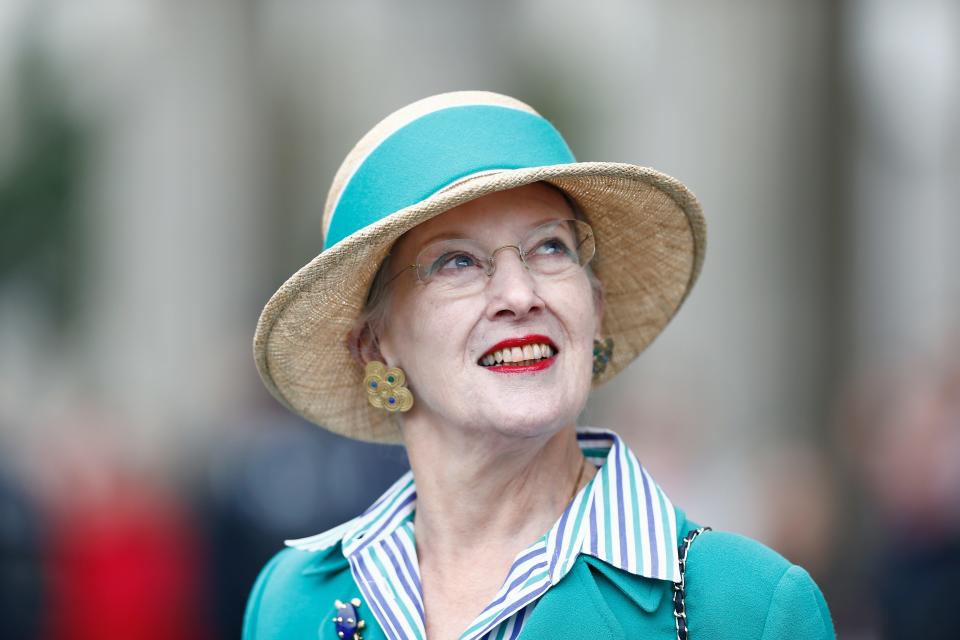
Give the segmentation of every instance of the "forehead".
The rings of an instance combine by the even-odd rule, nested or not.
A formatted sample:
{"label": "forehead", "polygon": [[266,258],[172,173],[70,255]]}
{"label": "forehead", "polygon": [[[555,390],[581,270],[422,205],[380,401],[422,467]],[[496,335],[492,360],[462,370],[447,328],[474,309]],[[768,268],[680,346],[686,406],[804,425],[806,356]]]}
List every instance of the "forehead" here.
{"label": "forehead", "polygon": [[411,229],[397,241],[394,253],[407,251],[424,245],[438,237],[467,237],[484,240],[523,232],[541,223],[556,219],[571,219],[575,217],[570,205],[558,189],[542,183],[536,183],[486,195],[458,206]]}

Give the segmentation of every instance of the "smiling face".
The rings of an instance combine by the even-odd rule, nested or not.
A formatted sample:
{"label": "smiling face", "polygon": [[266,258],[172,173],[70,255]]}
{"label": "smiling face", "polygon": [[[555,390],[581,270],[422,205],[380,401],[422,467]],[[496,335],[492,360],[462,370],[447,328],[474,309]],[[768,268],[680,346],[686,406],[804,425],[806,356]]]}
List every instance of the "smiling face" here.
{"label": "smiling face", "polygon": [[[601,305],[585,270],[578,267],[545,276],[526,269],[516,251],[508,248],[496,253],[495,272],[474,287],[446,286],[437,278],[423,282],[414,270],[407,270],[393,282],[385,324],[379,337],[380,353],[390,366],[400,366],[406,373],[408,384],[416,399],[414,407],[404,418],[408,427],[422,421],[463,430],[517,436],[548,435],[573,424],[586,402],[592,380],[592,345],[600,327]],[[440,239],[468,238],[488,252],[505,245],[515,245],[546,222],[575,219],[569,205],[558,191],[543,184],[533,184],[485,196],[459,206],[412,229],[399,239],[391,252],[390,269],[394,272],[414,263]],[[446,265],[457,268],[475,268],[461,258]]]}

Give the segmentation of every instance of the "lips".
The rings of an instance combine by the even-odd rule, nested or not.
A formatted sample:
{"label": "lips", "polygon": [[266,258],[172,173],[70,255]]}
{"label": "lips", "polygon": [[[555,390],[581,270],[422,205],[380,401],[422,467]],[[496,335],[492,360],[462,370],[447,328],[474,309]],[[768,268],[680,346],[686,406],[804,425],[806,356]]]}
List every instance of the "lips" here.
{"label": "lips", "polygon": [[507,339],[497,343],[487,350],[477,363],[481,366],[498,370],[511,369],[544,368],[540,365],[552,362],[559,351],[551,339],[538,333],[521,337]]}

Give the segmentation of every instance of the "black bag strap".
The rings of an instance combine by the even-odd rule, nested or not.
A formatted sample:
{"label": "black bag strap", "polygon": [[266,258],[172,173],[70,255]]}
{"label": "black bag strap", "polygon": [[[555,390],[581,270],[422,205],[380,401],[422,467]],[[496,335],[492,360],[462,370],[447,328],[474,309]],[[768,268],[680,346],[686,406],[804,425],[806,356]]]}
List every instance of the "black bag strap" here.
{"label": "black bag strap", "polygon": [[678,640],[688,640],[688,632],[685,601],[685,569],[688,549],[694,540],[705,531],[712,530],[710,526],[689,530],[678,549],[680,578],[679,582],[673,584],[673,597],[674,613]]}

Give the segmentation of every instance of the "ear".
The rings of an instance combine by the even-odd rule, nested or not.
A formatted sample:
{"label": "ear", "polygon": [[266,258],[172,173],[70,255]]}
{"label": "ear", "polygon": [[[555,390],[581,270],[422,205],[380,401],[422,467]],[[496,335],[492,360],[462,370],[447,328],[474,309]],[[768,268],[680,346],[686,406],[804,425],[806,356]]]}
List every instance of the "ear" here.
{"label": "ear", "polygon": [[363,321],[359,321],[348,334],[346,338],[349,349],[355,360],[359,363],[361,367],[365,367],[370,361],[376,360],[383,361],[383,356],[380,350],[378,339],[371,327],[369,322]]}

